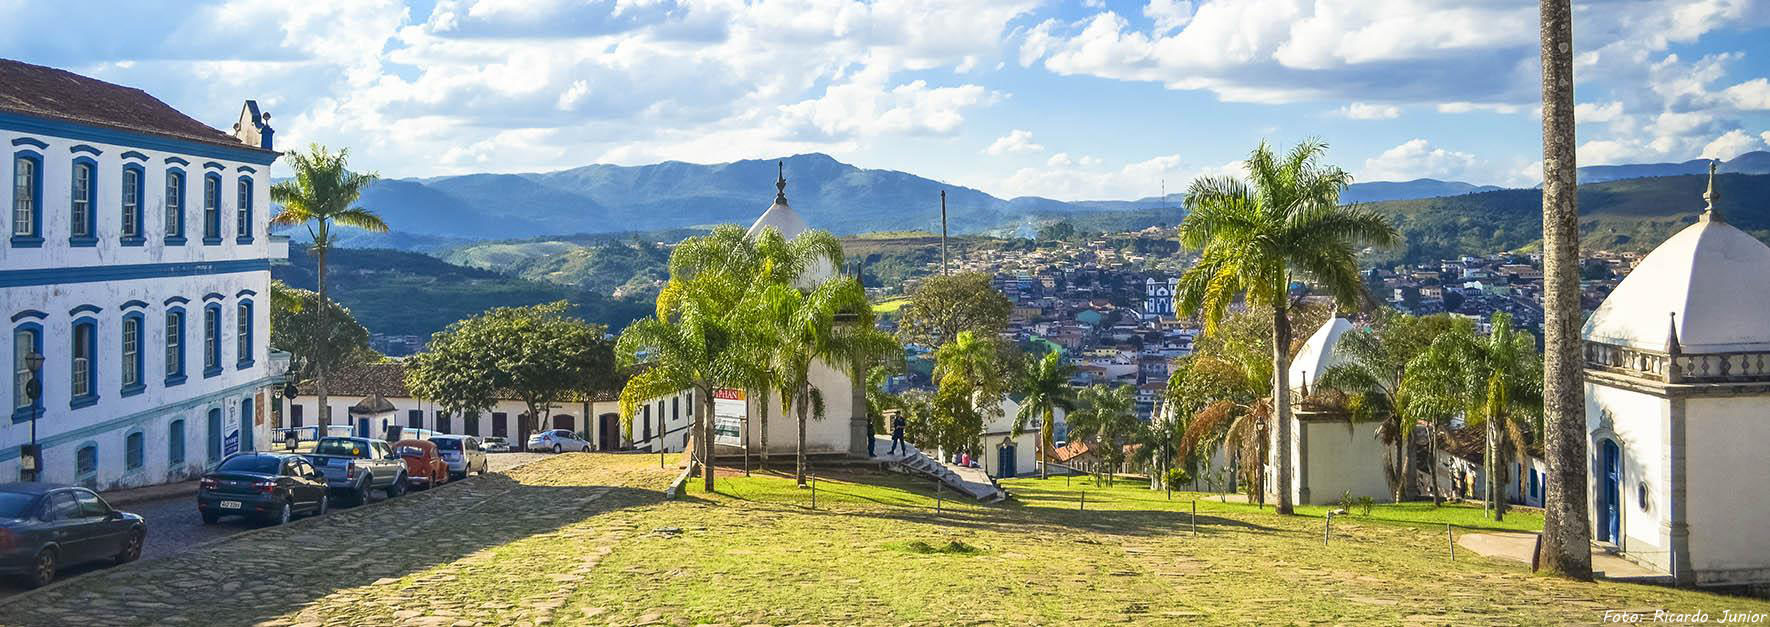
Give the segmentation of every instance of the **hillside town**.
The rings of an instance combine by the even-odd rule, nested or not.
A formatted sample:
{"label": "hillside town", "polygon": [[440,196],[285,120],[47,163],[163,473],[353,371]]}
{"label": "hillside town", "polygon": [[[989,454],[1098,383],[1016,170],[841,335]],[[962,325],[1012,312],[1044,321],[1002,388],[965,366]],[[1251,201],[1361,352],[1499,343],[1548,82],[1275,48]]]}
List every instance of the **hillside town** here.
{"label": "hillside town", "polygon": [[[1145,3],[1133,22],[1105,7],[910,6],[880,0],[778,20],[778,6],[400,6],[398,46],[365,49],[350,81],[380,100],[435,89],[394,121],[372,101],[311,103],[297,80],[141,79],[134,57],[73,64],[35,38],[23,60],[0,59],[0,204],[0,305],[11,372],[0,429],[0,625],[364,625],[1531,624],[1770,622],[1770,315],[1770,171],[1754,173],[1753,136],[1716,131],[1696,161],[1582,169],[1575,120],[1616,120],[1623,109],[1574,102],[1574,2],[1540,1],[1541,44],[1510,62],[1542,75],[1541,104],[1351,102],[1332,114],[1297,117],[1355,141],[1379,124],[1424,126],[1412,116],[1537,113],[1518,144],[1542,151],[1512,188],[1405,176],[1458,158],[1411,142],[1375,153],[1358,172],[1388,175],[1355,189],[1356,152],[1271,127],[1234,139],[1235,162],[1189,168],[1184,192],[1168,193],[1178,156],[1111,170],[1090,153],[1056,151],[1061,134],[1013,129],[952,159],[1024,159],[996,181],[1041,190],[1057,178],[1129,198],[1154,173],[1160,201],[1001,195],[903,172],[854,169],[824,154],[758,158],[814,144],[857,154],[900,133],[959,145],[966,106],[1012,106],[1007,84],[929,87],[947,74],[987,83],[1004,70],[1074,81],[1105,36],[1169,51],[1247,2]],[[520,44],[522,32],[645,69],[645,81],[577,80],[534,103],[452,97],[425,64]],[[1020,65],[949,53],[884,26],[902,10],[928,28],[997,11]],[[1294,74],[1278,88],[1163,80],[1158,95],[1211,88],[1239,108],[1324,97],[1299,87],[1330,55],[1294,39],[1269,55]],[[622,88],[667,135],[616,145],[605,162],[560,169],[577,138],[621,123]],[[828,38],[834,65],[807,70],[769,48],[751,49],[781,81],[725,59],[760,32],[784,46]],[[1598,202],[1669,205],[1623,230],[1581,210],[1589,185],[1617,183]],[[497,112],[508,134],[442,151],[432,136],[476,133],[455,108]],[[487,65],[507,93],[552,80],[524,69],[566,60],[513,53],[516,65]],[[1485,201],[1524,211],[1528,235],[1470,224],[1503,216],[1443,216]],[[723,164],[673,160],[665,142],[691,135],[694,154],[752,141]],[[737,134],[690,122],[724,99],[745,100]],[[857,207],[929,204],[883,230],[867,210],[829,211],[847,198]],[[774,103],[795,81],[809,76],[830,100]],[[681,100],[650,92],[680,74],[710,90]],[[370,31],[371,22],[316,6],[303,19]],[[1091,94],[1030,91],[1055,116]],[[286,43],[248,50],[223,37],[243,57],[308,55]],[[384,176],[368,166],[416,160],[431,169]],[[1348,25],[1310,21],[1275,31],[1336,31]],[[1412,20],[1482,18],[1436,8]],[[439,221],[484,237],[422,232]],[[1763,78],[1720,92],[1744,102]],[[561,134],[546,119],[593,117]],[[670,27],[614,42],[651,19]],[[1578,57],[1582,66],[1625,63],[1609,54]],[[892,88],[899,64],[921,74]]]}

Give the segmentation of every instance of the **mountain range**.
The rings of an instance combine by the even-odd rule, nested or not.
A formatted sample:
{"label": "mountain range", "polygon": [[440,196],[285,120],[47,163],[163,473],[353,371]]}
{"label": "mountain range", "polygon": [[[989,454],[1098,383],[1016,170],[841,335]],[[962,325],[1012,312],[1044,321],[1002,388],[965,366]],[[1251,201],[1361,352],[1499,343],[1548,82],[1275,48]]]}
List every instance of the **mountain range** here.
{"label": "mountain range", "polygon": [[[1586,166],[1578,168],[1579,183],[1592,183],[1637,178],[1698,174],[1706,174],[1710,163],[1709,159],[1696,159],[1677,163],[1662,163]],[[1770,174],[1770,151],[1753,151],[1739,155],[1732,159],[1723,161],[1718,168],[1719,173],[1759,174]]]}

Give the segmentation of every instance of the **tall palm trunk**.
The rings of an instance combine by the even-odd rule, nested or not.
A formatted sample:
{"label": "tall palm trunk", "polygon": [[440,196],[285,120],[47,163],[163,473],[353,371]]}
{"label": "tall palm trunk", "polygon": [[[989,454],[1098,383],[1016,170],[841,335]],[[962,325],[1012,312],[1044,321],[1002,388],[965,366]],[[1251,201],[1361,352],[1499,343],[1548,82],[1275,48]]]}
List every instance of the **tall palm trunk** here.
{"label": "tall palm trunk", "polygon": [[769,390],[765,386],[760,392],[761,409],[760,424],[761,459],[760,466],[765,473],[769,462],[768,435],[768,421],[771,399]]}
{"label": "tall palm trunk", "polygon": [[1282,515],[1293,514],[1291,449],[1292,411],[1288,381],[1288,350],[1291,332],[1287,313],[1288,281],[1281,280],[1279,284],[1280,291],[1274,303],[1273,337],[1274,401],[1277,422],[1272,453],[1275,459],[1277,501],[1276,512]]}
{"label": "tall palm trunk", "polygon": [[1398,423],[1395,439],[1395,453],[1396,457],[1395,472],[1396,479],[1393,489],[1393,501],[1400,504],[1405,498],[1406,486],[1408,479],[1407,472],[1409,468],[1405,438],[1401,433]]}
{"label": "tall palm trunk", "polygon": [[796,472],[797,482],[800,487],[807,487],[806,442],[807,412],[806,406],[809,402],[809,385],[801,385],[796,410],[798,427],[796,456],[797,468]]}
{"label": "tall palm trunk", "polygon": [[1431,494],[1435,508],[1443,504],[1443,491],[1439,482],[1437,470],[1439,466],[1438,457],[1438,432],[1435,424],[1428,424],[1428,436],[1429,462],[1428,469],[1430,480]]}
{"label": "tall palm trunk", "polygon": [[699,428],[697,437],[703,468],[703,490],[709,494],[715,491],[714,485],[715,473],[713,433],[713,423],[712,416],[714,409],[712,389],[706,389],[700,395],[703,409],[695,418],[695,426]]}
{"label": "tall palm trunk", "polygon": [[1044,412],[1040,431],[1038,449],[1038,462],[1041,479],[1048,479],[1048,450],[1053,442],[1052,433],[1054,429],[1054,410],[1048,406]]}
{"label": "tall palm trunk", "polygon": [[1545,524],[1538,561],[1546,571],[1586,581],[1592,578],[1589,546],[1591,535],[1587,498],[1587,457],[1580,338],[1580,309],[1578,279],[1579,251],[1571,0],[1540,0],[1540,26],[1543,156],[1544,309],[1544,379],[1545,443],[1548,478],[1545,497]]}
{"label": "tall palm trunk", "polygon": [[1489,415],[1486,426],[1486,437],[1484,461],[1484,499],[1486,503],[1486,510],[1490,517],[1497,521],[1501,519],[1503,515],[1500,511],[1500,501],[1502,496],[1497,474],[1500,467],[1498,460],[1500,446],[1497,440],[1498,436],[1496,417]]}
{"label": "tall palm trunk", "polygon": [[326,254],[328,247],[326,225],[322,222],[320,226],[320,237],[315,241],[317,292],[318,296],[317,311],[318,328],[316,334],[316,344],[313,357],[315,361],[316,375],[315,384],[319,406],[320,436],[328,435],[330,420],[326,374],[327,368],[327,357],[325,353],[331,335],[326,324],[326,317],[329,301],[327,297],[326,276]]}

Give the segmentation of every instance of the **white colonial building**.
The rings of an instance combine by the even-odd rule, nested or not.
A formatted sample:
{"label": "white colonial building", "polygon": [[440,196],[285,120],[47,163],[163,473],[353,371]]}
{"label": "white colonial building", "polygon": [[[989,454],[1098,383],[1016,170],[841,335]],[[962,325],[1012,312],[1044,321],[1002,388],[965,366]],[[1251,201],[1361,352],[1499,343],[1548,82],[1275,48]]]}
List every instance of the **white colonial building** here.
{"label": "white colonial building", "polygon": [[1725,221],[1715,207],[1714,175],[1711,167],[1707,209],[1697,222],[1668,239],[1645,258],[1590,317],[1584,329],[1586,419],[1590,445],[1589,481],[1594,540],[1611,545],[1630,560],[1671,575],[1683,585],[1770,583],[1770,443],[1770,247]]}
{"label": "white colonial building", "polygon": [[[1380,421],[1351,422],[1344,412],[1314,407],[1303,401],[1325,371],[1345,360],[1335,349],[1344,333],[1357,332],[1348,320],[1336,317],[1329,320],[1311,335],[1291,363],[1289,376],[1294,402],[1292,416],[1290,455],[1293,477],[1291,484],[1293,502],[1301,504],[1335,504],[1347,493],[1355,497],[1367,496],[1382,503],[1392,500],[1385,467],[1391,453],[1377,436]],[[1277,488],[1276,456],[1278,449],[1275,445],[1266,475],[1268,493],[1275,493]]]}
{"label": "white colonial building", "polygon": [[178,112],[145,92],[46,67],[0,59],[0,148],[9,152],[3,162],[5,214],[0,219],[0,314],[11,328],[5,336],[12,376],[3,393],[11,418],[0,422],[0,482],[21,478],[21,455],[34,440],[41,452],[40,480],[112,488],[155,484],[191,477],[230,452],[254,449],[267,441],[266,404],[275,373],[268,347],[270,261],[286,257],[286,243],[268,237],[270,164],[277,158],[267,120],[248,100],[233,134],[221,132]]}

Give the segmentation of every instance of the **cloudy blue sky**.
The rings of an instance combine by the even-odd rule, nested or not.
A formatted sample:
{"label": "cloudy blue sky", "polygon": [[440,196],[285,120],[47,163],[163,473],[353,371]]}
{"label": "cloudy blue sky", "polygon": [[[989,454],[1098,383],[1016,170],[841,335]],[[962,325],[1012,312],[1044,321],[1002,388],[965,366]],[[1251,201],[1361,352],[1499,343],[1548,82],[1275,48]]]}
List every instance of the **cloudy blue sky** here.
{"label": "cloudy blue sky", "polygon": [[[213,126],[227,128],[244,98],[257,98],[272,114],[281,147],[317,142],[352,148],[355,164],[395,177],[553,170],[591,163],[711,162],[819,151],[864,167],[899,169],[1007,196],[1040,195],[1064,199],[1131,198],[1180,187],[1200,173],[1229,171],[1262,138],[1285,145],[1313,135],[1331,143],[1330,158],[1365,181],[1429,177],[1525,186],[1540,179],[1535,0],[571,0],[341,0],[106,3],[102,15],[74,16],[68,3],[0,0],[0,56],[55,66],[145,89]],[[1587,164],[1726,157],[1770,145],[1770,0],[1588,0],[1576,3],[1580,160]]]}

